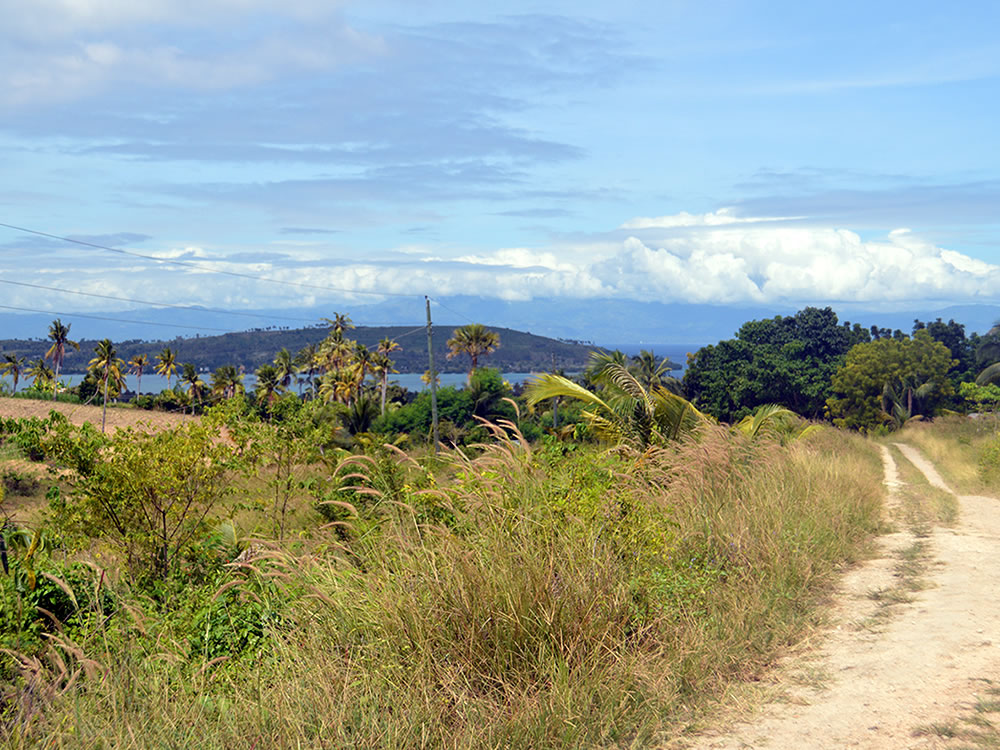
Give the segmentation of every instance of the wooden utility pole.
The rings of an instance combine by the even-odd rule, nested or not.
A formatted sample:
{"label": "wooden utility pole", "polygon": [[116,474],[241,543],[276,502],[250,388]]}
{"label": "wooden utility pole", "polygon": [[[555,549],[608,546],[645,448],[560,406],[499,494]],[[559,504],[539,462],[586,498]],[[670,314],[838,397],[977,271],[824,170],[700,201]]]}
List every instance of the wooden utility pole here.
{"label": "wooden utility pole", "polygon": [[437,375],[434,364],[433,353],[432,324],[429,297],[425,296],[427,327],[428,358],[431,390],[431,400],[434,454],[438,453],[440,440],[437,405]]}

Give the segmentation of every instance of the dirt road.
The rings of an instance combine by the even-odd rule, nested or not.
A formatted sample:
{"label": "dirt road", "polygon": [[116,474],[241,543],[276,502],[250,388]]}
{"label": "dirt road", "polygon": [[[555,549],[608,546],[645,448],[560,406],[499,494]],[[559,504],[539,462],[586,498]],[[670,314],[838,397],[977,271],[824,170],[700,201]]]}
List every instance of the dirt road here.
{"label": "dirt road", "polygon": [[[814,658],[799,667],[800,673],[814,675],[814,687],[791,686],[785,703],[768,705],[756,719],[722,733],[694,738],[689,746],[699,750],[864,748],[871,750],[962,747],[935,733],[917,733],[918,729],[945,723],[970,708],[983,686],[981,679],[1000,677],[1000,501],[992,497],[960,496],[958,522],[951,528],[936,527],[923,541],[906,531],[882,538],[883,555],[849,575],[838,598],[831,634]],[[915,593],[911,602],[897,605],[889,618],[872,618],[878,605],[870,594],[891,588],[897,553],[919,541],[925,542],[930,559],[924,589]],[[937,487],[950,491],[933,466],[910,446],[898,445],[900,451]],[[897,470],[889,450],[882,448],[891,508],[898,499]]]}

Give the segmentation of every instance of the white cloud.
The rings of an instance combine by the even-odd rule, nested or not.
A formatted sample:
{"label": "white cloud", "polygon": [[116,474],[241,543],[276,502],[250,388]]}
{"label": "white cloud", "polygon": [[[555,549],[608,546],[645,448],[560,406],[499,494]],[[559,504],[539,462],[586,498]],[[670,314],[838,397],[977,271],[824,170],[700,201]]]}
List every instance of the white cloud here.
{"label": "white cloud", "polygon": [[[120,2],[113,0],[40,0],[16,4],[0,0],[0,12],[6,25],[0,28],[0,108],[82,98],[119,84],[199,90],[229,89],[271,81],[285,74],[330,70],[349,63],[386,54],[384,39],[352,29],[336,14],[337,4],[295,0],[278,5],[262,0],[237,0]],[[186,25],[243,25],[254,33],[234,44],[206,45],[195,36],[160,26],[171,22]],[[251,16],[262,11],[295,21],[291,24],[274,23]]]}
{"label": "white cloud", "polygon": [[170,23],[186,26],[214,26],[223,18],[234,24],[242,16],[253,13],[268,12],[278,15],[309,19],[336,14],[344,3],[337,0],[284,0],[279,4],[269,0],[33,0],[26,2],[19,0],[0,0],[0,11],[7,31],[35,39],[86,32],[104,31],[141,25]]}
{"label": "white cloud", "polygon": [[622,224],[620,229],[641,229],[709,226],[720,226],[736,224],[745,224],[786,221],[803,217],[770,217],[766,218],[740,217],[734,214],[731,208],[724,207],[716,211],[702,214],[693,214],[683,211],[676,214],[657,217],[636,217]]}
{"label": "white cloud", "polygon": [[[862,239],[857,233],[832,227],[737,225],[687,227],[659,245],[625,234],[615,243],[602,236],[596,240],[538,248],[503,248],[448,258],[431,256],[433,244],[395,248],[382,260],[351,261],[317,245],[306,248],[287,242],[281,247],[279,260],[253,256],[253,248],[212,248],[190,247],[143,251],[165,259],[189,259],[206,269],[226,270],[328,288],[330,292],[222,276],[179,266],[129,261],[114,270],[74,269],[68,256],[46,275],[38,268],[37,283],[184,304],[278,307],[299,305],[305,294],[320,298],[335,295],[334,290],[354,290],[360,294],[341,296],[354,302],[373,301],[360,292],[441,296],[473,295],[517,301],[539,298],[613,298],[649,301],[736,304],[774,304],[861,303],[869,306],[924,301],[995,301],[1000,295],[1000,268],[952,249],[941,248],[906,230],[895,230],[879,239]],[[93,309],[107,309],[108,301],[84,300]],[[7,264],[0,259],[0,273]]]}

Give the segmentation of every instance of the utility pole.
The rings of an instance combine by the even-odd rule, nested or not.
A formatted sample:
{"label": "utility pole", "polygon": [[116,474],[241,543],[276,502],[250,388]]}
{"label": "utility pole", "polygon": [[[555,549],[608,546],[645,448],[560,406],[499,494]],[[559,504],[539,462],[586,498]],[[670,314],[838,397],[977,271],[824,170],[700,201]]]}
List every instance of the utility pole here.
{"label": "utility pole", "polygon": [[437,375],[434,364],[433,353],[432,324],[429,297],[425,296],[426,313],[427,323],[427,337],[429,369],[431,392],[431,401],[433,433],[434,453],[438,453],[440,440],[437,405]]}

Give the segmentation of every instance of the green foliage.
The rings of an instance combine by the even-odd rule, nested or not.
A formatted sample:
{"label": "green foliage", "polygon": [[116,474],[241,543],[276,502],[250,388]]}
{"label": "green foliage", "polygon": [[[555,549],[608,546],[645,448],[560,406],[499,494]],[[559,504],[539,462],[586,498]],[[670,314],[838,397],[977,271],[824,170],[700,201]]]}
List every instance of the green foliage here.
{"label": "green foliage", "polygon": [[612,355],[598,354],[594,357],[596,365],[592,379],[601,391],[595,393],[562,376],[547,374],[539,376],[528,385],[525,392],[529,406],[558,397],[578,400],[587,407],[581,414],[593,432],[606,441],[624,444],[640,449],[663,444],[683,437],[705,422],[705,417],[691,403],[660,385],[647,391],[625,365]]}
{"label": "green foliage", "polygon": [[141,579],[148,576],[167,577],[175,567],[179,553],[202,532],[213,506],[232,492],[230,473],[239,468],[235,447],[215,439],[215,432],[207,424],[193,424],[149,435],[131,430],[119,430],[108,441],[106,449],[100,452],[90,471],[77,479],[69,509],[89,534],[107,537],[123,554],[134,576]]}
{"label": "green foliage", "polygon": [[828,401],[829,412],[836,425],[869,432],[880,425],[898,426],[917,414],[933,415],[940,399],[954,394],[953,387],[947,376],[955,362],[944,344],[933,340],[926,330],[918,330],[912,338],[892,339],[885,338],[856,345],[850,351],[844,364],[837,372],[832,381],[833,396]]}
{"label": "green foliage", "polygon": [[990,488],[997,488],[1000,484],[1000,436],[987,443],[983,450],[979,462],[979,477],[983,484]]}
{"label": "green foliage", "polygon": [[744,323],[735,338],[702,348],[691,357],[683,381],[687,396],[703,411],[721,420],[734,423],[764,404],[778,404],[808,418],[820,418],[829,395],[831,378],[840,366],[851,347],[870,338],[869,332],[858,325],[840,324],[832,309],[807,307],[792,316],[783,316]]}
{"label": "green foliage", "polygon": [[958,392],[961,397],[979,411],[996,412],[1000,404],[1000,385],[993,383],[982,385],[972,382],[962,382],[959,387]]}
{"label": "green foliage", "polygon": [[[442,425],[442,439],[459,444],[475,443],[486,438],[487,434],[479,425],[477,418],[483,419],[514,418],[514,409],[505,399],[510,396],[510,387],[504,382],[500,371],[493,368],[479,368],[472,375],[467,388],[446,387],[438,389],[437,396],[439,419]],[[411,403],[389,412],[372,422],[371,430],[383,433],[403,433],[414,436],[426,436],[430,434],[432,421],[430,391],[423,391]],[[446,423],[451,423],[452,429],[448,429]]]}

